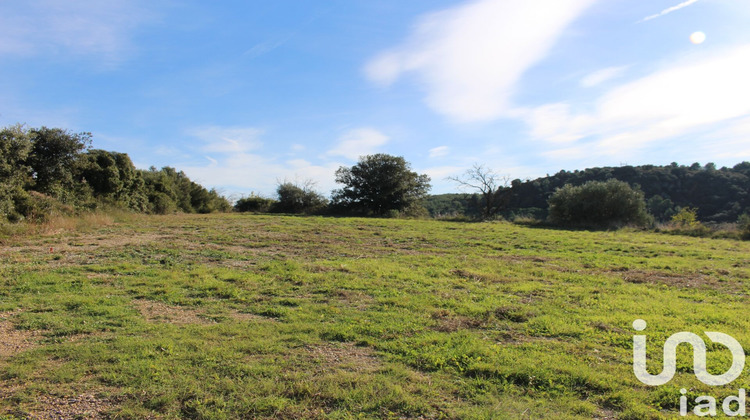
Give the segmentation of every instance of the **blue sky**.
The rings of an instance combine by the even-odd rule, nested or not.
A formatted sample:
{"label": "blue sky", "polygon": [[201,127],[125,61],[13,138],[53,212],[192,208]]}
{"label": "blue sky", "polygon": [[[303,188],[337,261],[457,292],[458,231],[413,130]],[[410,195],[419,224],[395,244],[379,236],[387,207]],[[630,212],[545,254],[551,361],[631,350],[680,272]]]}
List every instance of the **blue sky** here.
{"label": "blue sky", "polygon": [[708,162],[729,166],[750,158],[750,6],[749,0],[528,0],[481,0],[475,1],[421,0],[222,1],[134,0],[0,0],[0,126],[22,123],[93,132],[95,148],[127,152],[139,168],[172,166],[185,171],[193,179],[231,195],[255,193],[271,195],[278,180],[314,180],[325,194],[335,187],[334,172],[340,166],[352,166],[360,155],[381,152],[404,156],[418,172],[431,174],[434,193],[457,191],[446,176],[459,175],[474,163],[484,164],[514,180],[595,166]]}

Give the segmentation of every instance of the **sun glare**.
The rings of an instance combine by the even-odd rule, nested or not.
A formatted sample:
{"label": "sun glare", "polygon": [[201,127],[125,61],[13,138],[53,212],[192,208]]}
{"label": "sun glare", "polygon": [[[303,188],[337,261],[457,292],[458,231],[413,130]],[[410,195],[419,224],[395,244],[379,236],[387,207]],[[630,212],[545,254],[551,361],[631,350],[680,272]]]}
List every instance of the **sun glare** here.
{"label": "sun glare", "polygon": [[690,36],[690,40],[693,44],[698,45],[704,42],[706,38],[706,37],[705,33],[698,31],[693,33]]}

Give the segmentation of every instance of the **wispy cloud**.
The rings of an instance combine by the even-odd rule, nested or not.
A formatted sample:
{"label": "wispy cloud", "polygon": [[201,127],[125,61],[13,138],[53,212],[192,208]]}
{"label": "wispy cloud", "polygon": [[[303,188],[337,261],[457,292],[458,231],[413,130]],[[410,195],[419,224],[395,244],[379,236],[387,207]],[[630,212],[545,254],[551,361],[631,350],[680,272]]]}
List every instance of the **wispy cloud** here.
{"label": "wispy cloud", "polygon": [[348,131],[341,136],[337,145],[326,153],[329,156],[342,156],[352,160],[356,160],[361,156],[370,154],[374,152],[381,146],[387,143],[389,140],[388,136],[373,128],[359,128]]}
{"label": "wispy cloud", "polygon": [[[746,75],[747,63],[750,63],[750,45],[729,49],[713,55],[705,54],[697,55],[641,78],[609,90],[597,100],[593,110],[580,111],[570,104],[563,103],[549,104],[528,110],[525,116],[533,137],[563,146],[549,152],[549,157],[602,156],[626,158],[689,134],[697,145],[701,140],[701,132],[722,130],[726,132],[747,133],[750,103],[743,98],[750,97],[750,80]],[[719,139],[713,139],[714,148],[711,155],[721,154]]]}
{"label": "wispy cloud", "polygon": [[274,192],[278,180],[289,179],[311,180],[315,182],[320,191],[326,194],[335,187],[335,171],[341,164],[336,161],[317,164],[304,159],[290,159],[284,160],[280,157],[288,155],[261,154],[257,151],[263,144],[261,139],[264,134],[262,130],[252,127],[233,127],[209,126],[184,130],[188,135],[200,141],[199,145],[191,149],[199,151],[192,156],[180,157],[186,162],[176,165],[192,179],[206,186],[236,193],[248,193],[252,191],[271,196]]}
{"label": "wispy cloud", "polygon": [[320,166],[304,160],[279,161],[275,157],[249,153],[242,153],[219,156],[212,158],[206,155],[208,162],[204,164],[188,164],[179,166],[190,178],[206,186],[229,192],[246,194],[252,192],[272,196],[279,180],[289,179],[312,180],[319,191],[326,195],[335,187],[335,171],[341,164],[331,162]]}
{"label": "wispy cloud", "polygon": [[427,91],[426,103],[436,111],[458,121],[474,121],[491,120],[504,115],[511,108],[510,101],[519,80],[525,71],[545,57],[563,32],[594,0],[542,0],[526,1],[478,0],[450,9],[427,15],[419,19],[410,37],[402,44],[379,54],[367,63],[364,70],[369,79],[384,86],[392,84],[405,74],[414,73]]}
{"label": "wispy cloud", "polygon": [[200,148],[204,151],[214,153],[242,153],[259,148],[262,144],[258,139],[263,130],[252,127],[233,127],[211,126],[193,128],[187,130],[187,134],[202,140],[205,144]]}
{"label": "wispy cloud", "polygon": [[152,15],[139,1],[119,0],[106,1],[90,0],[63,1],[49,0],[30,0],[22,2],[0,2],[0,54],[27,55],[34,55],[42,53],[60,53],[80,55],[94,54],[102,57],[109,61],[117,61],[132,48],[131,39],[134,28],[151,19]]}
{"label": "wispy cloud", "polygon": [[641,23],[647,21],[664,16],[665,15],[681,9],[685,7],[689,6],[695,3],[700,0],[687,0],[683,2],[676,5],[663,10],[656,14],[650,15],[644,18],[636,23]]}
{"label": "wispy cloud", "polygon": [[449,147],[447,146],[438,146],[440,147],[436,147],[429,150],[429,157],[431,158],[442,157],[448,155],[449,151]]}
{"label": "wispy cloud", "polygon": [[605,68],[589,74],[582,78],[579,84],[584,87],[594,87],[603,83],[609,81],[618,77],[622,75],[628,67],[626,66],[619,67],[611,67]]}

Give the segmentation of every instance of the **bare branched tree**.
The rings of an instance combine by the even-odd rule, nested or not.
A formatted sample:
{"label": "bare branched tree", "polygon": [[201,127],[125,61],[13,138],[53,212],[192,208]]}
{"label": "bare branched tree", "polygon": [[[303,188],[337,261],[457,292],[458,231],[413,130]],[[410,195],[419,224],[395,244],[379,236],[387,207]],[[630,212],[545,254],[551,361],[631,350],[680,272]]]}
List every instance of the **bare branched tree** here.
{"label": "bare branched tree", "polygon": [[489,218],[495,215],[502,207],[507,195],[503,188],[508,186],[509,176],[502,176],[493,170],[484,166],[476,163],[460,177],[448,177],[447,179],[457,183],[460,188],[470,188],[481,194],[483,201],[482,214],[483,218]]}

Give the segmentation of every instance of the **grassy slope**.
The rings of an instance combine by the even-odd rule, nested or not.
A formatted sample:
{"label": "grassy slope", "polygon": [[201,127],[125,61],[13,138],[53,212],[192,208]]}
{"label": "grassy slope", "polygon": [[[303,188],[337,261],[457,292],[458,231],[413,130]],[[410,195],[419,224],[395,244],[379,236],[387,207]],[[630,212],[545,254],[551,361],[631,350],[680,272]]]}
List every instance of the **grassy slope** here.
{"label": "grassy slope", "polygon": [[[54,410],[73,416],[101,412],[126,418],[349,418],[353,417],[504,418],[642,418],[672,415],[682,386],[719,397],[748,384],[748,374],[726,388],[708,389],[693,378],[690,353],[683,348],[678,375],[667,387],[647,388],[632,376],[632,320],[642,318],[649,322],[649,362],[659,362],[662,342],[673,332],[714,330],[730,334],[750,349],[750,322],[745,314],[750,275],[750,243],[627,232],[575,232],[528,228],[504,223],[471,224],[425,221],[213,215],[149,217],[80,232],[5,240],[0,253],[0,330],[12,343],[0,348],[0,416],[44,415]],[[709,353],[709,367],[729,366],[728,353],[719,347]]]}

